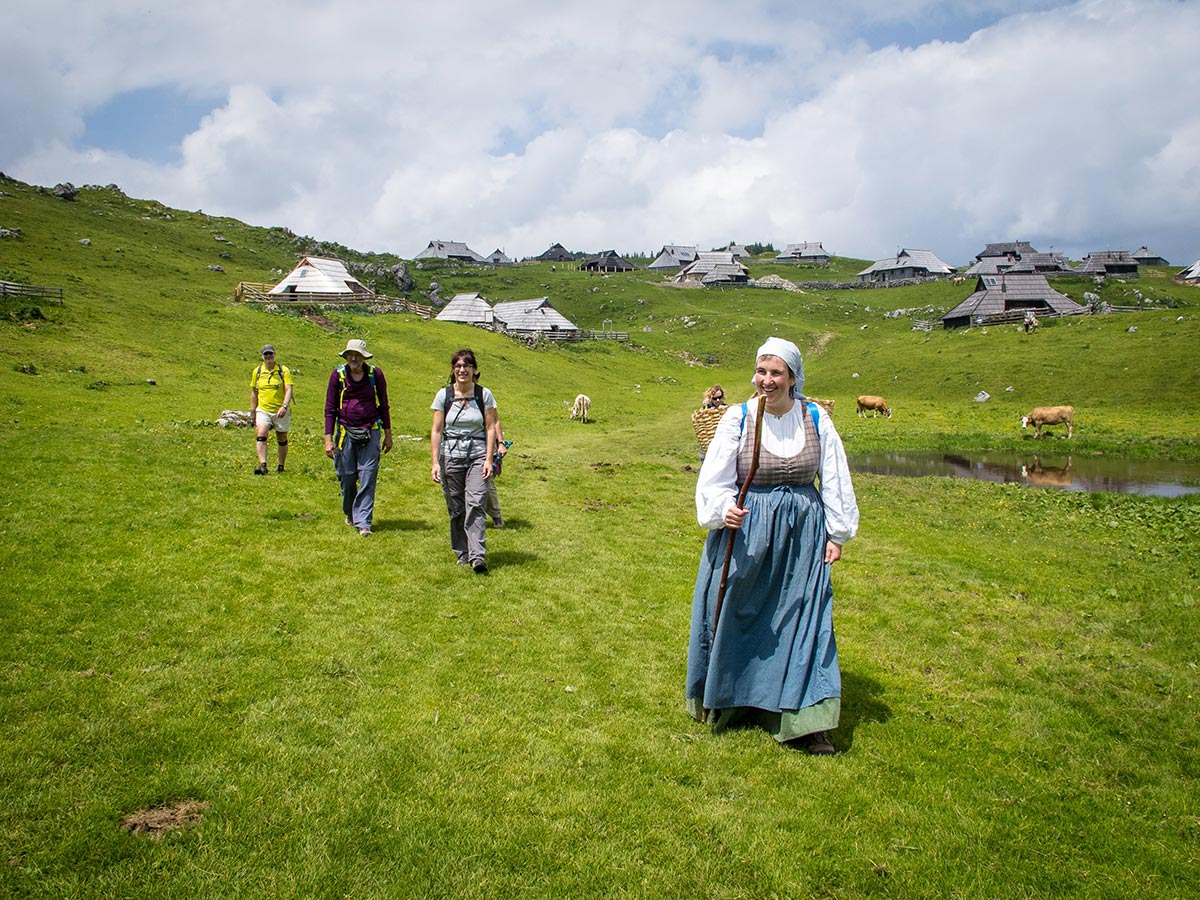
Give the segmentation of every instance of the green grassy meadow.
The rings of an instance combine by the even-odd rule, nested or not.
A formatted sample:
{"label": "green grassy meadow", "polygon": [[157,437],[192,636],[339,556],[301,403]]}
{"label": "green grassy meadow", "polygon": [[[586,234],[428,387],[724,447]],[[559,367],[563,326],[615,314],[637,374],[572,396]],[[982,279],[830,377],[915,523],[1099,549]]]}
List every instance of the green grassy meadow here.
{"label": "green grassy meadow", "polygon": [[[96,189],[67,203],[14,181],[0,181],[0,225],[21,235],[0,240],[0,279],[63,287],[63,303],[8,297],[0,308],[0,455],[7,477],[0,509],[0,897],[278,897],[1183,898],[1200,895],[1200,672],[1197,668],[1200,499],[1078,493],[934,478],[856,477],[862,529],[833,571],[844,693],[837,757],[803,757],[752,729],[713,735],[682,710],[691,589],[705,533],[694,524],[696,448],[689,417],[709,383],[749,395],[754,349],[771,333],[795,340],[804,352],[808,392],[836,400],[834,419],[849,449],[1066,450],[1056,431],[1037,445],[1018,419],[1031,406],[1072,402],[1078,419],[1072,454],[1200,460],[1195,411],[1200,290],[1171,283],[1169,269],[1100,289],[1110,303],[1128,306],[1133,288],[1170,309],[1046,322],[1034,336],[1008,328],[913,332],[912,320],[935,318],[967,295],[970,283],[865,291],[684,290],[642,271],[607,278],[551,266],[413,268],[418,290],[478,290],[495,301],[545,296],[580,327],[629,331],[631,341],[531,348],[489,332],[405,316],[326,311],[328,325],[231,301],[237,281],[271,281],[316,242]],[[498,485],[508,527],[489,531],[489,577],[455,566],[441,490],[429,480],[429,406],[455,348],[472,346],[514,446]],[[324,384],[348,336],[365,338],[389,378],[396,445],[381,467],[374,537],[364,541],[343,524],[332,466],[321,451]],[[250,373],[267,341],[297,378],[288,472],[256,479],[252,433],[213,424],[222,410],[248,407]],[[204,804],[201,821],[155,838],[122,829],[126,815],[185,801]],[[854,396],[883,393],[896,411],[892,420],[856,418]],[[751,274],[817,281],[831,274],[754,261]],[[569,422],[567,404],[581,391],[592,397],[592,423]],[[847,281],[863,261],[841,260],[830,271]],[[1078,300],[1091,283],[1060,287]]]}

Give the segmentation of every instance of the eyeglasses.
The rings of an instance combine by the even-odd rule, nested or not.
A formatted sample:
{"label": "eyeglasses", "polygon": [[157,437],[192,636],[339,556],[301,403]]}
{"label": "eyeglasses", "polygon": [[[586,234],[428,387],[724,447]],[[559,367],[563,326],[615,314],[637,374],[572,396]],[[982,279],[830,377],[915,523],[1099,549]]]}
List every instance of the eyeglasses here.
{"label": "eyeglasses", "polygon": [[265,357],[273,356],[276,354],[273,352],[264,352],[262,355]]}
{"label": "eyeglasses", "polygon": [[475,368],[471,364],[463,363],[456,363],[451,367],[454,369],[465,369],[472,370]]}

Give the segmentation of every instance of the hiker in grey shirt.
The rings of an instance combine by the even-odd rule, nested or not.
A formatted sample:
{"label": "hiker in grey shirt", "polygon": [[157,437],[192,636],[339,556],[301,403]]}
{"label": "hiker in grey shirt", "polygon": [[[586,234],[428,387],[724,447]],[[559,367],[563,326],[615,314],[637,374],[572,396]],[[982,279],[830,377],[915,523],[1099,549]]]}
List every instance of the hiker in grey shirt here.
{"label": "hiker in grey shirt", "polygon": [[451,546],[460,564],[470,565],[477,574],[486,574],[486,519],[487,483],[493,476],[492,458],[496,450],[497,415],[495,399],[489,389],[477,384],[479,373],[474,352],[463,348],[452,355],[450,384],[438,392],[431,405],[433,420],[431,432],[431,473],[433,481],[442,485],[450,521]]}

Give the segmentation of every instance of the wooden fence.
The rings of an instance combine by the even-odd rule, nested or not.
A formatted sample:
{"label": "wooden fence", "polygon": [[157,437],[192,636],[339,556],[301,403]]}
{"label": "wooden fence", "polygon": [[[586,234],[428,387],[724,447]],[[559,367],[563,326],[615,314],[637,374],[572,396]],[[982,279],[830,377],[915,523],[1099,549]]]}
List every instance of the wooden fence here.
{"label": "wooden fence", "polygon": [[613,340],[624,342],[629,340],[629,332],[582,330],[573,331],[539,332],[541,337],[550,340],[565,342],[577,342],[597,340]]}
{"label": "wooden fence", "polygon": [[62,288],[57,288],[33,285],[20,284],[6,281],[0,281],[0,297],[31,297],[55,300],[61,304],[63,296]]}
{"label": "wooden fence", "polygon": [[[1023,323],[1026,313],[1030,311],[1026,309],[1015,309],[1000,313],[982,316],[972,316],[969,323],[973,326],[999,325],[1006,324],[1019,324]],[[1046,319],[1090,314],[1091,310],[1085,307],[1075,312],[1059,313],[1049,310],[1037,309],[1033,311],[1039,321]]]}

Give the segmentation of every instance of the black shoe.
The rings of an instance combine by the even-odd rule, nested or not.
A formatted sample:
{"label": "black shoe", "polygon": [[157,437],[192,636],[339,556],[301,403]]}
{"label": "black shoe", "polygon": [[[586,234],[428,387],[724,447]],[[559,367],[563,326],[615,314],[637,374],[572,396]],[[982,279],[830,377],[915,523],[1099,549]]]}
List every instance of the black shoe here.
{"label": "black shoe", "polygon": [[484,575],[488,574],[488,569],[486,563],[482,561],[472,564],[473,571],[477,574]]}
{"label": "black shoe", "polygon": [[828,734],[822,730],[801,737],[796,742],[811,755],[836,755],[836,749],[829,739]]}
{"label": "black shoe", "polygon": [[278,466],[277,464],[277,473],[282,473],[286,470],[283,464],[279,464]]}
{"label": "black shoe", "polygon": [[260,464],[254,469],[254,474],[259,475],[265,476],[267,473],[267,467],[265,463],[264,464]]}

